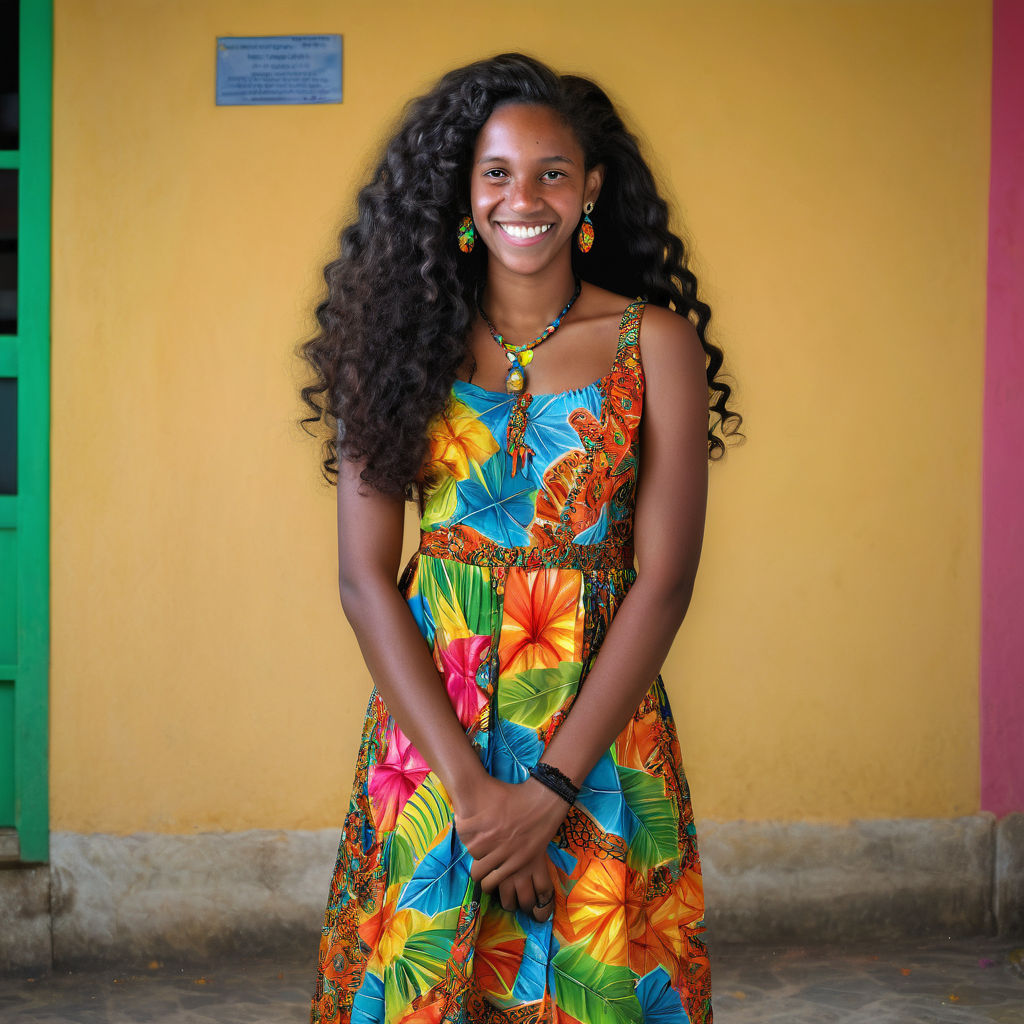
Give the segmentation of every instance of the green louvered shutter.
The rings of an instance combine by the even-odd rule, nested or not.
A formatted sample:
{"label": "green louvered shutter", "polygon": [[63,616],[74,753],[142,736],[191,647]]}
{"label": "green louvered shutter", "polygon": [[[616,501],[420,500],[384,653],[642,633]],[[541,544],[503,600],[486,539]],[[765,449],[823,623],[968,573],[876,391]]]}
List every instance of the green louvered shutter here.
{"label": "green louvered shutter", "polygon": [[51,140],[52,58],[52,0],[22,0],[0,6],[0,449],[0,860],[48,861],[49,468]]}

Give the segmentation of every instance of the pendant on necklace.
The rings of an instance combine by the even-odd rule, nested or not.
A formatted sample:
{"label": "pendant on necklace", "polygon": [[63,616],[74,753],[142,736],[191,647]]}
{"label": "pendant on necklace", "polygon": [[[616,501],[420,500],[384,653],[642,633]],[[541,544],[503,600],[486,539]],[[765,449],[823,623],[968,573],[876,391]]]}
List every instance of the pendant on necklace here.
{"label": "pendant on necklace", "polygon": [[528,420],[528,408],[532,400],[530,393],[525,391],[526,383],[526,368],[532,361],[534,348],[555,332],[581,293],[582,282],[576,277],[574,293],[558,316],[531,342],[515,345],[509,344],[497,330],[485,312],[477,295],[477,308],[494,341],[501,346],[511,364],[506,376],[505,392],[515,400],[511,404],[506,434],[506,450],[511,459],[511,476],[515,476],[518,468],[525,468],[534,451],[524,442]]}
{"label": "pendant on necklace", "polygon": [[506,350],[506,354],[511,364],[510,368],[506,376],[505,387],[507,395],[519,395],[524,391],[526,382],[525,367],[532,361],[533,351],[527,350],[520,353]]}
{"label": "pendant on necklace", "polygon": [[556,331],[580,294],[582,283],[580,279],[576,277],[574,293],[558,316],[531,342],[515,345],[508,343],[498,331],[482,307],[478,293],[477,306],[479,314],[485,322],[494,341],[503,348],[511,364],[506,376],[505,387],[506,393],[512,396],[521,395],[525,390],[526,380],[525,367],[532,361],[533,349]]}

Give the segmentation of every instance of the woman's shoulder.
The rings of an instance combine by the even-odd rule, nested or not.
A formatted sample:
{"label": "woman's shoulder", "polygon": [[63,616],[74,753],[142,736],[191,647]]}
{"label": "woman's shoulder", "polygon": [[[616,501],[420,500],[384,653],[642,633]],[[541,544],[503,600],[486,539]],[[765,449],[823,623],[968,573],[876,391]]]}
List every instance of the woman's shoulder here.
{"label": "woman's shoulder", "polygon": [[666,346],[678,347],[681,343],[694,345],[698,349],[702,348],[696,326],[689,319],[665,307],[645,305],[641,322],[640,336],[642,344],[648,344],[660,348]]}
{"label": "woman's shoulder", "polygon": [[587,282],[583,296],[586,300],[585,311],[587,316],[594,319],[606,317],[621,317],[629,306],[637,301],[636,297],[625,296]]}
{"label": "woman's shoulder", "polygon": [[686,317],[667,308],[649,304],[641,298],[626,296],[588,283],[584,294],[586,298],[582,320],[594,323],[601,321],[616,330],[623,324],[628,312],[639,313],[639,329],[636,341],[648,370],[662,364],[670,372],[677,371],[682,364],[689,363],[704,371],[705,363],[703,347],[695,325]]}
{"label": "woman's shoulder", "polygon": [[595,319],[606,317],[622,317],[631,307],[638,305],[642,316],[640,332],[641,344],[649,339],[651,344],[658,347],[669,345],[677,346],[688,341],[700,347],[700,341],[695,327],[689,319],[669,309],[648,304],[641,298],[623,295],[588,283],[586,290],[585,317]]}
{"label": "woman's shoulder", "polygon": [[690,378],[704,380],[706,371],[706,356],[696,327],[689,319],[665,307],[646,305],[643,310],[637,342],[646,378],[659,377],[664,379],[681,380]]}

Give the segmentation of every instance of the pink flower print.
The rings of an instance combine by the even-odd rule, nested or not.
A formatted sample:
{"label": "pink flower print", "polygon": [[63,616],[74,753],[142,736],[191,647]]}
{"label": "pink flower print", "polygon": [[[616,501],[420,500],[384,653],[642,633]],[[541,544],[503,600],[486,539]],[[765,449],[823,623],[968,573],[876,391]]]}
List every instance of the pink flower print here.
{"label": "pink flower print", "polygon": [[487,693],[477,685],[476,677],[479,667],[489,650],[491,639],[487,636],[472,636],[452,640],[440,653],[447,691],[460,722],[467,728],[471,726],[488,702]]}
{"label": "pink flower print", "polygon": [[378,829],[389,830],[394,828],[398,816],[408,799],[429,773],[430,769],[420,753],[395,724],[382,759],[370,766],[368,788]]}

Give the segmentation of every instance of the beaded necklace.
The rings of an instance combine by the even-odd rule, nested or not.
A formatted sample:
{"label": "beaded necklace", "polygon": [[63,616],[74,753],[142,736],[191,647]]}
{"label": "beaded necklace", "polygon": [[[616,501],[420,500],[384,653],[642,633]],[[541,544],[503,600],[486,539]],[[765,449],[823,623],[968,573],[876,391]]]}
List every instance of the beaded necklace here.
{"label": "beaded necklace", "polygon": [[506,394],[519,395],[524,391],[526,382],[525,367],[532,361],[534,348],[543,342],[554,333],[581,293],[581,280],[576,277],[574,293],[558,316],[532,341],[517,345],[513,345],[505,341],[483,309],[478,296],[477,305],[478,311],[485,322],[493,339],[502,347],[511,364],[506,376],[505,385]]}
{"label": "beaded necklace", "polygon": [[553,334],[580,295],[582,282],[577,276],[573,295],[558,316],[533,341],[518,345],[510,345],[497,330],[483,309],[478,296],[477,307],[493,338],[505,351],[511,365],[506,377],[505,390],[513,399],[506,431],[506,451],[512,460],[511,473],[514,477],[519,466],[525,467],[528,459],[535,453],[525,442],[529,406],[533,396],[525,391],[526,378],[524,369],[532,360],[534,348]]}

